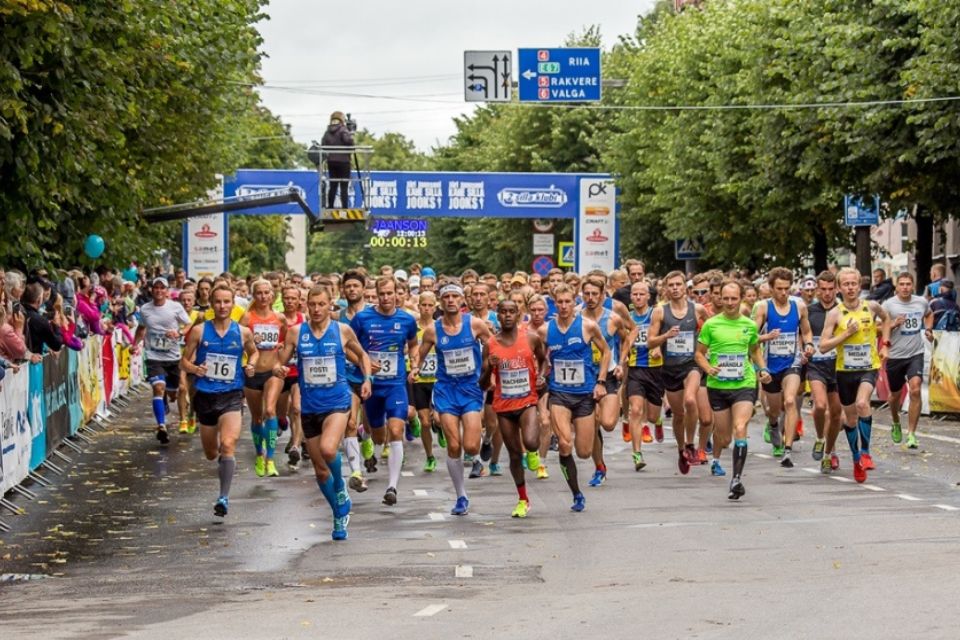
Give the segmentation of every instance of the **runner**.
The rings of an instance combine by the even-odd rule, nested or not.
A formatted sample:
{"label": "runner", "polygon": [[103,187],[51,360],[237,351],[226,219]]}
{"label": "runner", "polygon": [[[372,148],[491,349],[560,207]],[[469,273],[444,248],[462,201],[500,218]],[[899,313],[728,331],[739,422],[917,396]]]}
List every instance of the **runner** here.
{"label": "runner", "polygon": [[654,425],[657,443],[664,441],[661,413],[664,391],[661,373],[663,361],[659,348],[647,349],[648,333],[653,311],[649,304],[650,297],[648,284],[641,280],[631,285],[632,317],[635,325],[621,348],[621,366],[628,367],[626,390],[629,406],[629,431],[635,471],[639,471],[646,466],[642,453],[642,444],[652,442],[650,423]]}
{"label": "runner", "polygon": [[[178,390],[178,407],[181,417],[179,427],[179,433],[193,434],[197,426],[195,409],[193,405],[193,396],[195,392],[195,376],[188,373],[181,365],[180,370]],[[190,321],[188,327],[180,339],[180,349],[182,354],[186,344],[186,338],[190,330],[197,321],[199,314],[194,308],[196,293],[194,288],[186,288],[184,284],[179,295],[178,301],[187,313]]]}
{"label": "runner", "polygon": [[672,412],[673,431],[678,447],[678,468],[682,474],[687,474],[691,464],[699,464],[697,452],[693,444],[698,420],[696,400],[701,374],[694,360],[695,346],[698,329],[706,319],[706,311],[701,305],[688,301],[686,297],[686,284],[683,272],[672,271],[663,279],[667,302],[653,310],[648,331],[647,347],[651,350],[662,347],[663,359],[661,374],[668,402]]}
{"label": "runner", "polygon": [[[364,436],[361,444],[358,425],[361,403],[360,391],[364,378],[363,372],[358,367],[348,360],[346,364],[346,376],[351,389],[352,399],[345,435],[344,443],[350,475],[349,485],[352,490],[362,493],[368,489],[368,483],[361,470],[361,458],[369,474],[377,471],[377,463],[374,444],[368,429],[364,429]],[[367,307],[364,297],[366,278],[360,271],[350,270],[342,275],[341,291],[347,305],[339,314],[340,323],[349,324],[356,315]],[[366,423],[365,413],[362,420]]]}
{"label": "runner", "polygon": [[[231,319],[230,312],[234,303],[234,294],[229,287],[219,286],[210,294],[215,319],[196,325],[190,330],[180,363],[181,369],[196,378],[196,391],[193,401],[201,427],[201,440],[205,456],[209,460],[217,459],[220,488],[214,510],[215,516],[224,517],[228,513],[230,489],[236,466],[235,449],[241,432],[244,376],[248,378],[253,375],[260,355],[256,348],[251,331]],[[244,353],[248,358],[246,366],[240,366]]]}
{"label": "runner", "polygon": [[[549,472],[546,466],[546,459],[551,447],[551,441],[554,436],[550,420],[550,413],[548,405],[548,392],[545,386],[539,396],[537,406],[537,417],[539,425],[540,439],[539,452],[539,467],[530,471],[536,471],[537,479],[543,480],[549,478]],[[537,333],[546,323],[547,305],[542,295],[534,294],[527,299],[527,307],[530,317],[527,326],[527,332]]]}
{"label": "runner", "polygon": [[275,477],[280,476],[273,461],[279,429],[276,408],[278,399],[283,387],[283,380],[274,374],[274,368],[278,363],[278,352],[286,336],[287,321],[284,315],[272,309],[275,296],[274,289],[270,282],[264,279],[258,279],[253,284],[253,301],[239,323],[251,329],[260,354],[255,375],[246,380],[244,394],[251,413],[251,430],[256,452],[254,470],[258,477]]}
{"label": "runner", "polygon": [[349,323],[365,351],[369,354],[372,364],[373,377],[372,394],[362,403],[367,422],[375,434],[386,426],[386,433],[378,432],[388,437],[390,454],[388,460],[389,483],[383,498],[383,504],[391,506],[397,503],[397,492],[403,459],[403,446],[404,430],[408,409],[405,348],[409,352],[411,360],[411,370],[419,371],[419,361],[417,357],[417,322],[410,314],[399,310],[396,305],[396,284],[391,276],[379,276],[375,282],[377,305],[368,307],[358,312]]}
{"label": "runner", "polygon": [[[585,509],[585,498],[579,488],[576,463],[573,457],[574,447],[579,458],[591,457],[597,428],[595,414],[596,403],[606,395],[606,382],[611,353],[597,324],[575,313],[574,291],[569,285],[561,284],[554,289],[554,300],[557,307],[557,317],[538,330],[538,336],[546,344],[551,364],[549,379],[549,407],[552,426],[557,435],[560,462],[574,501],[571,509],[577,513]],[[594,364],[592,345],[601,351],[600,367]]]}
{"label": "runner", "polygon": [[147,378],[152,386],[153,393],[152,408],[157,423],[156,438],[162,445],[170,442],[166,426],[166,411],[169,401],[176,402],[180,383],[180,364],[181,356],[179,343],[183,330],[190,326],[190,317],[179,303],[168,300],[168,284],[166,278],[158,277],[151,281],[151,301],[140,307],[141,323],[135,334],[134,345],[138,354],[140,342],[146,342],[146,362]]}
{"label": "runner", "polygon": [[[518,502],[510,516],[524,519],[529,513],[530,501],[526,491],[524,467],[532,470],[540,468],[538,449],[540,441],[537,411],[538,388],[545,384],[545,369],[546,355],[543,343],[537,335],[519,327],[520,310],[514,301],[507,299],[499,302],[498,315],[501,331],[488,342],[483,353],[483,371],[480,381],[481,388],[489,385],[492,375],[494,396],[493,406],[510,460],[510,469],[518,494]],[[528,451],[524,460],[524,450]]]}
{"label": "runner", "polygon": [[[479,383],[481,371],[481,346],[487,342],[491,335],[486,322],[471,315],[462,313],[463,290],[459,285],[450,283],[443,286],[439,292],[443,316],[423,331],[422,342],[419,348],[419,361],[425,361],[427,355],[435,346],[437,361],[436,382],[434,386],[433,402],[447,441],[447,456],[446,465],[458,498],[450,514],[460,516],[468,514],[469,502],[464,482],[463,454],[476,455],[480,452],[484,395]],[[413,366],[411,379],[420,374],[420,367]],[[475,287],[486,287],[478,283]]]}
{"label": "runner", "polygon": [[[759,339],[766,347],[766,356],[771,378],[770,382],[762,386],[767,398],[767,427],[779,435],[779,413],[784,412],[784,430],[782,447],[776,445],[777,438],[772,436],[774,457],[782,457],[781,466],[788,469],[794,466],[791,456],[799,415],[797,399],[801,383],[800,368],[814,352],[814,347],[807,309],[802,300],[790,296],[793,276],[790,270],[777,266],[770,271],[768,281],[772,294],[771,299],[756,308],[754,317],[758,330],[768,329]],[[802,353],[798,348],[798,340],[802,340],[803,348]]]}
{"label": "runner", "polygon": [[304,436],[316,477],[318,487],[330,505],[333,515],[333,540],[347,539],[347,525],[352,504],[343,481],[341,466],[340,444],[343,438],[352,401],[350,387],[346,377],[346,356],[358,364],[365,378],[361,388],[361,398],[368,398],[371,392],[370,375],[371,363],[350,327],[331,320],[332,293],[327,286],[317,285],[309,291],[307,307],[310,321],[287,333],[274,373],[279,377],[285,376],[287,369],[283,364],[296,352],[298,369],[301,373],[302,417]]}
{"label": "runner", "polygon": [[[488,390],[485,395],[482,424],[484,428],[479,460],[472,459],[472,455],[465,456],[465,460],[472,463],[470,478],[479,478],[485,474],[482,462],[490,462],[489,474],[495,476],[503,475],[498,462],[503,443],[502,438],[499,432],[497,416],[492,407],[493,397],[493,390]],[[471,285],[470,294],[470,312],[472,316],[485,322],[491,335],[500,330],[496,312],[490,308],[491,300],[496,300],[495,290],[490,288],[485,282],[479,281]]]}
{"label": "runner", "polygon": [[742,287],[738,282],[728,281],[721,286],[721,312],[707,320],[700,329],[696,357],[697,364],[707,375],[707,387],[714,419],[712,476],[725,476],[720,461],[723,449],[730,444],[731,436],[735,437],[733,455],[733,472],[728,495],[729,500],[737,500],[745,494],[742,477],[748,450],[748,426],[757,396],[756,377],[751,361],[759,370],[761,383],[769,382],[771,376],[765,366],[759,343],[757,325],[741,314]]}
{"label": "runner", "polygon": [[[436,350],[432,349],[421,358],[421,368],[413,381],[410,395],[421,424],[420,435],[426,457],[423,472],[432,473],[436,470],[437,463],[433,450],[433,433],[439,433],[438,443],[441,448],[446,448],[446,440],[437,424],[433,407],[433,391],[436,380],[437,364]],[[419,297],[419,313],[417,341],[422,344],[422,337],[425,330],[433,325],[433,318],[437,305],[436,296],[431,292],[424,292]],[[426,429],[422,425],[429,425]]]}
{"label": "runner", "polygon": [[839,459],[835,450],[836,439],[839,434],[842,414],[842,410],[837,390],[836,367],[836,353],[835,349],[823,354],[819,348],[826,317],[836,306],[836,277],[831,271],[823,271],[817,277],[817,299],[808,309],[808,316],[816,349],[807,366],[807,374],[813,402],[813,417],[816,434],[812,457],[821,463],[821,473],[828,474],[839,468]]}
{"label": "runner", "polygon": [[[870,399],[876,383],[877,371],[888,355],[890,330],[888,313],[875,301],[862,301],[860,297],[861,285],[859,272],[853,268],[846,267],[839,270],[837,277],[842,298],[840,303],[827,314],[819,348],[822,354],[837,348],[837,376],[838,392],[844,415],[843,428],[852,452],[854,479],[860,483],[866,482],[868,470],[875,468],[869,450],[872,422]],[[878,333],[881,338],[879,350],[877,344]]]}
{"label": "runner", "polygon": [[[299,468],[303,438],[301,422],[301,399],[299,385],[299,372],[296,362],[287,364],[287,371],[283,378],[283,386],[277,403],[278,423],[281,432],[290,429],[290,437],[286,450],[288,457],[288,466],[294,470]],[[301,310],[301,291],[298,285],[288,284],[282,288],[283,314],[290,332],[296,333],[305,319]],[[296,351],[292,357],[296,359]]]}
{"label": "runner", "polygon": [[885,369],[890,391],[889,402],[893,424],[891,434],[893,442],[899,444],[902,439],[902,429],[900,421],[900,411],[902,404],[902,389],[906,383],[908,387],[909,398],[907,448],[918,449],[916,430],[920,417],[922,401],[921,393],[924,365],[924,348],[921,333],[932,343],[933,337],[933,318],[928,301],[922,296],[914,295],[915,283],[913,275],[908,272],[901,272],[896,279],[896,295],[884,301],[882,306],[892,320],[891,327],[889,356],[885,363]]}

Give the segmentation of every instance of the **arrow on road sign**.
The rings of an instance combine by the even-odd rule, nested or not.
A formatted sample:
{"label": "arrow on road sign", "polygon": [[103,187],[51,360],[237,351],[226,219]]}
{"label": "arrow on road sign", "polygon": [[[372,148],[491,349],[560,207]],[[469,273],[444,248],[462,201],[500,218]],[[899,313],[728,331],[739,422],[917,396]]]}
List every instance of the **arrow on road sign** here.
{"label": "arrow on road sign", "polygon": [[522,75],[525,79],[529,80],[537,76],[537,74],[531,70],[528,69],[523,72]]}

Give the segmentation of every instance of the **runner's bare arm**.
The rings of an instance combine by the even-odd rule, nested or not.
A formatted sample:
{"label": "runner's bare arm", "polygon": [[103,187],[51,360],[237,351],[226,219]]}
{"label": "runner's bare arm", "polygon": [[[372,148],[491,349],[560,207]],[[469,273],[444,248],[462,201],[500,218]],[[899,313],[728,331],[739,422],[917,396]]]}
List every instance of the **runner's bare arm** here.
{"label": "runner's bare arm", "polygon": [[273,369],[273,374],[278,377],[283,378],[286,376],[287,372],[285,365],[291,358],[296,346],[297,337],[297,332],[287,332],[287,333],[278,354],[278,360]]}
{"label": "runner's bare arm", "polygon": [[202,334],[202,326],[196,326],[190,332],[187,337],[186,342],[180,363],[180,368],[185,372],[202,377],[206,375],[206,367],[204,363],[198,365],[194,364],[194,360],[196,353]]}

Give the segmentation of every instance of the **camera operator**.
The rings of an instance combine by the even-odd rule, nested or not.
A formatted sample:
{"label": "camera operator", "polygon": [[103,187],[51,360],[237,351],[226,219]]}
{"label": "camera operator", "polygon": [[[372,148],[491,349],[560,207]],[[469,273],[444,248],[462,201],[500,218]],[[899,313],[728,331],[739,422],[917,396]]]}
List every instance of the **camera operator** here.
{"label": "camera operator", "polygon": [[[326,153],[326,158],[330,181],[330,187],[327,192],[327,209],[335,208],[336,195],[339,188],[341,207],[346,209],[349,205],[348,194],[351,171],[350,166],[350,155],[349,151],[342,152]],[[355,143],[352,133],[357,128],[354,122],[347,119],[342,112],[336,111],[331,114],[330,123],[321,141],[322,147],[353,147]]]}

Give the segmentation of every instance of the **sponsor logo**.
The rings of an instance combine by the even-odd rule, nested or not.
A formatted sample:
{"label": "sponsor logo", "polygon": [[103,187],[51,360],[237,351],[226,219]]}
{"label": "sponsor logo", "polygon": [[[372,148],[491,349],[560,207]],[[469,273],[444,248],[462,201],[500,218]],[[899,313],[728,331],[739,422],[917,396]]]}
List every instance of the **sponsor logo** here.
{"label": "sponsor logo", "polygon": [[512,208],[527,207],[556,208],[564,206],[567,202],[567,193],[561,189],[551,186],[547,188],[504,188],[498,192],[497,198],[502,206]]}
{"label": "sponsor logo", "polygon": [[593,232],[585,238],[587,241],[597,243],[606,242],[610,239],[608,237],[604,236],[599,228],[595,228]]}
{"label": "sponsor logo", "polygon": [[291,181],[287,185],[267,184],[252,184],[238,185],[235,196],[245,198],[266,197],[288,193],[290,189],[295,189],[302,199],[306,200],[307,195],[305,190]]}
{"label": "sponsor logo", "polygon": [[610,208],[606,206],[594,205],[587,205],[584,211],[586,216],[591,217],[601,217],[608,216],[610,212]]}
{"label": "sponsor logo", "polygon": [[213,231],[208,224],[203,224],[200,230],[194,234],[197,238],[208,239],[214,238],[218,236],[217,232]]}

